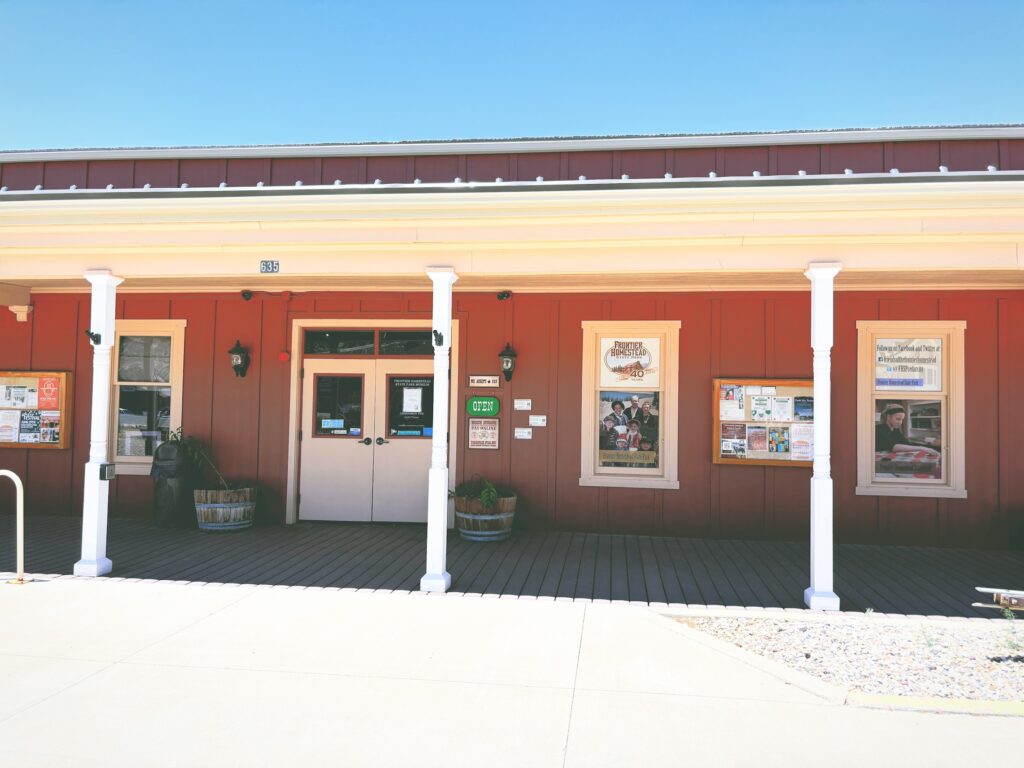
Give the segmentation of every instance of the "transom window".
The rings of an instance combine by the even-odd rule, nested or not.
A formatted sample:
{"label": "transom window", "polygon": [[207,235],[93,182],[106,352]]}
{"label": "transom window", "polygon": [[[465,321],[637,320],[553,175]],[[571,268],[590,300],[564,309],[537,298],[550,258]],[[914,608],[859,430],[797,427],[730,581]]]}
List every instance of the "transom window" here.
{"label": "transom window", "polygon": [[303,350],[306,357],[362,357],[395,356],[411,357],[432,356],[433,352],[431,330],[347,329],[336,330],[305,330]]}

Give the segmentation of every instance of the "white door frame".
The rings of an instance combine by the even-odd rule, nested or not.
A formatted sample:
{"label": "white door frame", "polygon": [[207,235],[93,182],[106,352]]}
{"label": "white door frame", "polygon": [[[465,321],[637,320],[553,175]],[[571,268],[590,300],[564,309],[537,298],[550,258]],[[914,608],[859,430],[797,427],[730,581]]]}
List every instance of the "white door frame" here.
{"label": "white door frame", "polygon": [[[291,367],[289,391],[289,412],[286,502],[286,524],[295,524],[298,519],[297,501],[298,487],[299,449],[298,432],[300,428],[300,417],[302,394],[300,375],[303,358],[302,334],[304,330],[321,328],[325,329],[338,328],[432,329],[433,318],[416,319],[364,318],[355,319],[343,318],[300,318],[292,320],[291,335]],[[456,427],[458,418],[457,406],[459,374],[459,320],[452,319],[452,337],[449,436],[449,478],[456,478],[456,460],[459,435]],[[449,511],[449,528],[453,523],[453,515]]]}

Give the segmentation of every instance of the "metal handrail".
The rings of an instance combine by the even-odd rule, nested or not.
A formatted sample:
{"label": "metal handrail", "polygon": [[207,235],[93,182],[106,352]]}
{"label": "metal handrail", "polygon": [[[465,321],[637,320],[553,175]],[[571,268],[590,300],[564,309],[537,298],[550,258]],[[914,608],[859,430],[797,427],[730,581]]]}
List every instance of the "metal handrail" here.
{"label": "metal handrail", "polygon": [[26,580],[24,576],[24,487],[22,481],[16,474],[9,470],[0,469],[0,477],[9,477],[16,487],[16,518],[17,578],[7,583],[16,584],[25,584]]}

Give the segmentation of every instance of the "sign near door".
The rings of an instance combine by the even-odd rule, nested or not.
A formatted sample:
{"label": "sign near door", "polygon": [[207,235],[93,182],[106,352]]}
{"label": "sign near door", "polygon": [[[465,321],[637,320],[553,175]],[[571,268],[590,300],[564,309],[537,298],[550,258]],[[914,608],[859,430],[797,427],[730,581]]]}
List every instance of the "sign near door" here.
{"label": "sign near door", "polygon": [[498,388],[500,385],[500,377],[496,375],[495,376],[485,375],[469,375],[469,387],[474,388]]}
{"label": "sign near door", "polygon": [[500,410],[500,401],[494,397],[468,397],[466,404],[466,411],[469,416],[497,416]]}
{"label": "sign near door", "polygon": [[469,430],[468,447],[472,449],[484,449],[497,450],[499,446],[499,419],[483,418],[469,418],[468,422]]}
{"label": "sign near door", "polygon": [[388,376],[387,400],[388,430],[389,437],[430,437],[433,433],[433,376]]}

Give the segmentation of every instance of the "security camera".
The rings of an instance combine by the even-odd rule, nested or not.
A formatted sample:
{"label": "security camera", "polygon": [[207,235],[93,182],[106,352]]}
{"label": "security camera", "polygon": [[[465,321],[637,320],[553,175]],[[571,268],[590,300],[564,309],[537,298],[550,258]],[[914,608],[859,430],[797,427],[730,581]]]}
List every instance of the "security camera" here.
{"label": "security camera", "polygon": [[249,301],[253,295],[252,291],[248,290],[241,290],[241,298],[246,301]]}

